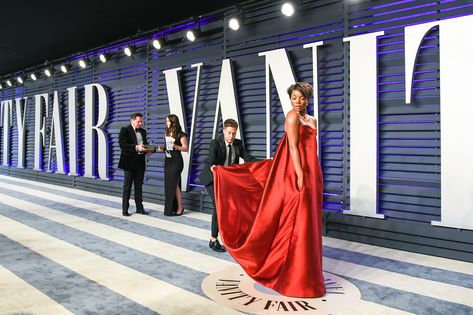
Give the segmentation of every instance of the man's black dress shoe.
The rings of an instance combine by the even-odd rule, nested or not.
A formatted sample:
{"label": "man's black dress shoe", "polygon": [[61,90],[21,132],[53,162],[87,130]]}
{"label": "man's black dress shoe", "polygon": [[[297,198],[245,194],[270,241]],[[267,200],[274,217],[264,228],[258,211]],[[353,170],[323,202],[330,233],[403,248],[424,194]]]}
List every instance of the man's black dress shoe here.
{"label": "man's black dress shoe", "polygon": [[211,239],[209,242],[209,248],[217,252],[225,252],[226,250],[224,246],[222,246],[219,242],[217,238],[216,240],[212,241]]}
{"label": "man's black dress shoe", "polygon": [[143,215],[147,215],[150,213],[148,212],[143,209],[144,210],[137,210],[136,213],[143,214]]}
{"label": "man's black dress shoe", "polygon": [[127,210],[123,210],[122,213],[123,216],[130,216],[129,212]]}

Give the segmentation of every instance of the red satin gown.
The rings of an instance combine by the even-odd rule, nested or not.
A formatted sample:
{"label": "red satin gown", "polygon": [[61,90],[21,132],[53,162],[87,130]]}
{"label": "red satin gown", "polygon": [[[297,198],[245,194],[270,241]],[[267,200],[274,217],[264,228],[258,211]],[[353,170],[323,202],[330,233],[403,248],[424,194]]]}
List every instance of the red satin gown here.
{"label": "red satin gown", "polygon": [[295,297],[319,297],[325,294],[324,278],[322,272],[322,253],[321,230],[322,200],[323,185],[321,168],[317,156],[317,130],[302,124],[299,128],[299,149],[304,177],[303,186],[300,192],[297,188],[297,178],[289,150],[287,134],[283,136],[273,159],[225,167],[221,166],[214,168],[214,180],[216,207],[218,212],[220,234],[228,251],[242,267],[249,276],[259,283],[286,296]]}

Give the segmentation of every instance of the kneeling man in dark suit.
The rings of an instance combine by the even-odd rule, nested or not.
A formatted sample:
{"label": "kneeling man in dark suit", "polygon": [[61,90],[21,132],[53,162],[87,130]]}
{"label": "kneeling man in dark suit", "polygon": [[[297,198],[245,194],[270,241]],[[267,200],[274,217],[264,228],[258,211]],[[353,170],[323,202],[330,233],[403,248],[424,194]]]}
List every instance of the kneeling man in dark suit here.
{"label": "kneeling man in dark suit", "polygon": [[224,252],[225,248],[218,242],[218,224],[215,206],[215,201],[213,179],[213,168],[217,165],[221,165],[226,166],[239,163],[239,158],[242,158],[246,162],[260,161],[248,153],[240,139],[236,139],[235,140],[238,128],[238,123],[233,119],[228,119],[224,121],[224,127],[223,134],[212,140],[210,144],[209,153],[207,163],[199,177],[201,183],[205,185],[206,189],[212,200],[214,208],[211,227],[211,236],[209,246],[212,250],[219,252]]}

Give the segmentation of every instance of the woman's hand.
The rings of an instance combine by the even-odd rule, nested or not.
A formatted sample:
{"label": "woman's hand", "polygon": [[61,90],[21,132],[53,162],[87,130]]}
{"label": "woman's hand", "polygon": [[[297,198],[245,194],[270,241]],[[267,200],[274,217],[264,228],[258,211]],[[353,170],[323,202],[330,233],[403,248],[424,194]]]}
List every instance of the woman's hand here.
{"label": "woman's hand", "polygon": [[298,175],[297,178],[297,185],[299,192],[302,190],[303,182],[303,175],[301,174],[302,175]]}

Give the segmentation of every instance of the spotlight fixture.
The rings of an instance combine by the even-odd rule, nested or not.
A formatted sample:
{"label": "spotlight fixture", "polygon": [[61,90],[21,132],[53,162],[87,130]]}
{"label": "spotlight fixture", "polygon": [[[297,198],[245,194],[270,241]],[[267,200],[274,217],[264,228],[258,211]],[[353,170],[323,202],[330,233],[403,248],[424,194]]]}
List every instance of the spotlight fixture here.
{"label": "spotlight fixture", "polygon": [[197,37],[197,30],[193,29],[186,31],[186,37],[189,41],[194,42]]}
{"label": "spotlight fixture", "polygon": [[23,78],[20,76],[19,75],[16,79],[19,84],[23,84]]}
{"label": "spotlight fixture", "polygon": [[78,64],[82,69],[83,67],[83,69],[87,67],[88,63],[88,62],[87,58],[81,58],[83,59],[79,59]]}
{"label": "spotlight fixture", "polygon": [[51,77],[52,73],[52,68],[46,68],[45,67],[44,72],[47,77]]}
{"label": "spotlight fixture", "polygon": [[100,61],[103,63],[108,62],[106,61],[110,60],[111,56],[111,54],[107,53],[101,53],[99,56]]}
{"label": "spotlight fixture", "polygon": [[64,65],[63,63],[60,67],[60,69],[63,73],[67,73],[69,69],[70,70],[72,68],[70,64],[66,63]]}
{"label": "spotlight fixture", "polygon": [[152,40],[151,43],[154,48],[158,50],[162,48],[164,44],[164,40],[161,38],[156,38]]}
{"label": "spotlight fixture", "polygon": [[3,87],[1,83],[0,84],[0,89],[3,89]]}
{"label": "spotlight fixture", "polygon": [[239,29],[240,27],[240,22],[238,18],[236,17],[231,17],[228,21],[228,27],[233,30],[235,31]]}
{"label": "spotlight fixture", "polygon": [[37,74],[34,72],[30,74],[30,78],[34,81],[38,80],[37,79]]}
{"label": "spotlight fixture", "polygon": [[136,50],[137,49],[133,46],[128,46],[124,48],[124,53],[129,57],[133,55]]}
{"label": "spotlight fixture", "polygon": [[292,16],[294,14],[295,10],[293,3],[289,2],[286,2],[282,5],[281,10],[282,14],[289,17],[290,16]]}
{"label": "spotlight fixture", "polygon": [[6,80],[7,85],[10,87],[12,87],[13,84],[12,83],[10,79]]}

